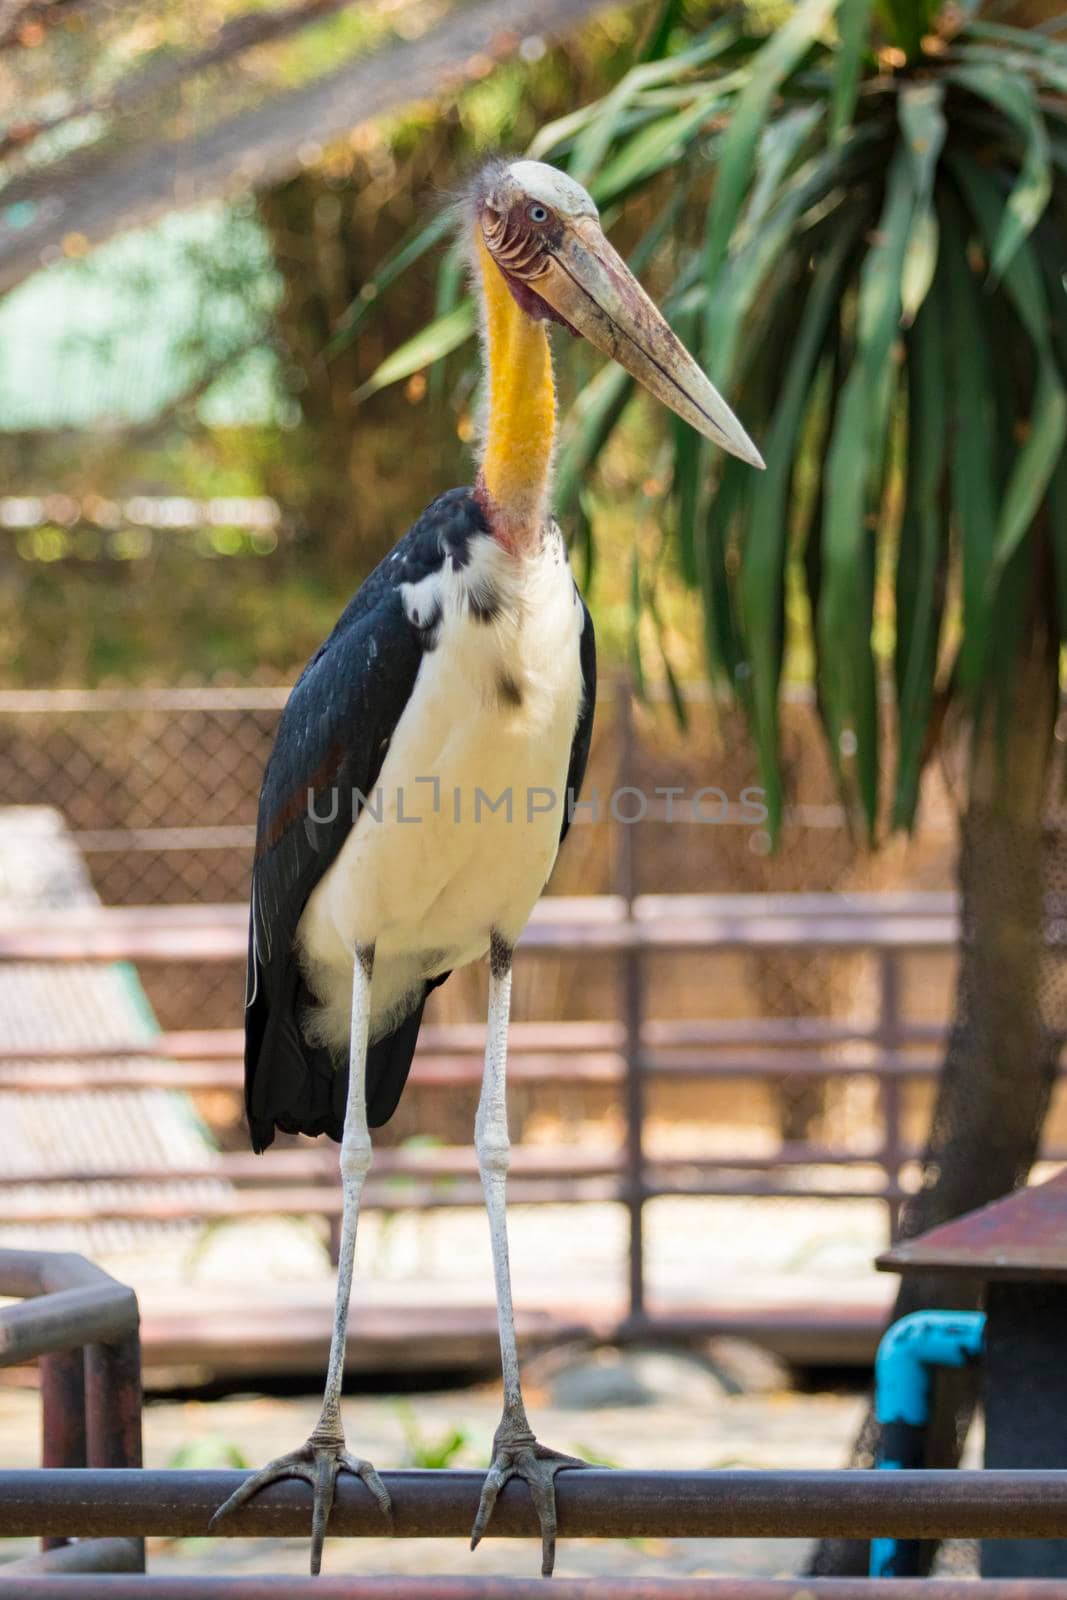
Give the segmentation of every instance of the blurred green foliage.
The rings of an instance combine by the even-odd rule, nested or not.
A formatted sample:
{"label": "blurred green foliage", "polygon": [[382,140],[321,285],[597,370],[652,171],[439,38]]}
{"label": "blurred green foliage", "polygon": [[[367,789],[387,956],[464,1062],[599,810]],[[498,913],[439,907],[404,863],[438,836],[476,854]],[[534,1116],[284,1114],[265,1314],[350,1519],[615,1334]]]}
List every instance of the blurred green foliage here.
{"label": "blurred green foliage", "polygon": [[[666,0],[650,48],[609,93],[540,130],[530,149],[588,183],[609,227],[639,213],[644,221],[633,264],[658,276],[666,311],[765,451],[767,472],[757,476],[675,423],[656,473],[669,483],[671,551],[679,573],[701,599],[709,670],[744,702],[756,740],[774,829],[783,815],[777,699],[791,634],[809,643],[829,749],[844,794],[874,836],[884,813],[881,690],[891,685],[896,713],[890,820],[912,825],[922,768],[947,707],[1011,721],[1017,658],[1039,636],[1053,670],[1067,631],[1067,304],[1067,45],[1057,24],[1027,29],[985,20],[975,4],[941,7],[919,0],[807,0],[788,8],[738,9],[704,27],[686,26],[682,7]],[[589,570],[598,544],[591,491],[628,408],[634,381],[611,366],[600,372],[565,418],[556,506],[576,521]],[[367,381],[366,392],[454,349],[463,313],[453,294],[444,312]],[[658,623],[655,573],[643,572],[639,545],[630,564],[632,618]]]}
{"label": "blurred green foliage", "polygon": [[[0,472],[9,491],[122,497],[137,493],[272,495],[285,510],[286,529],[272,554],[223,529],[213,540],[50,526],[22,539],[0,531],[0,649],[25,683],[288,674],[308,656],[362,576],[437,491],[468,479],[478,376],[462,252],[446,240],[440,204],[487,149],[524,149],[570,169],[593,189],[610,231],[766,451],[764,477],[735,469],[633,392],[632,380],[576,342],[556,342],[564,415],[556,500],[590,594],[605,655],[672,683],[706,663],[748,709],[775,815],[784,803],[777,759],[777,695],[782,676],[814,676],[840,785],[872,830],[885,811],[879,692],[892,684],[898,756],[887,809],[899,825],[913,819],[921,768],[948,708],[973,709],[1038,623],[1059,635],[1067,607],[1064,465],[1065,52],[1054,30],[986,22],[972,3],[943,10],[921,0],[764,0],[726,12],[697,0],[672,0],[634,13],[608,12],[563,45],[495,70],[443,106],[419,105],[322,152],[295,178],[237,202],[220,230],[182,243],[180,280],[191,314],[179,318],[159,300],[164,273],[133,248],[61,267],[124,285],[127,326],[74,329],[67,379],[80,404],[88,388],[77,365],[89,347],[140,382],[124,354],[142,322],[167,385],[155,406],[94,430],[0,435]],[[199,24],[158,0],[134,29],[55,37],[95,93],[197,45]],[[348,11],[247,59],[224,81],[229,106],[369,47],[393,22]],[[271,398],[263,414],[241,400],[243,364],[254,359]],[[41,52],[28,52],[23,86],[30,97],[46,82]]]}
{"label": "blurred green foliage", "polygon": [[433,1440],[429,1438],[420,1425],[414,1407],[406,1401],[397,1401],[395,1405],[396,1414],[404,1433],[406,1450],[405,1465],[415,1468],[442,1469],[453,1465],[469,1444],[469,1436],[462,1427],[454,1426]]}
{"label": "blurred green foliage", "polygon": [[[297,670],[331,626],[352,590],[434,494],[471,476],[463,409],[447,414],[416,388],[386,392],[357,409],[352,393],[425,316],[435,294],[433,264],[424,260],[347,347],[325,359],[348,304],[368,286],[372,265],[441,208],[442,195],[486,149],[526,143],[546,118],[610,85],[631,59],[636,24],[611,12],[564,43],[496,70],[440,105],[421,103],[319,152],[295,178],[208,211],[175,216],[80,259],[79,251],[0,305],[0,373],[8,431],[0,434],[0,476],[5,492],[121,502],[136,494],[273,496],[284,510],[278,549],[264,557],[242,539],[232,553],[169,531],[101,530],[87,513],[77,526],[50,525],[25,536],[0,528],[0,646],[12,681],[30,684],[284,676]],[[24,111],[35,108],[57,71],[78,68],[79,81],[102,92],[125,72],[160,64],[214,37],[215,13],[178,18],[165,0],[152,0],[134,28],[106,25],[95,38],[59,29],[34,51],[13,53],[0,70],[19,58]],[[357,53],[352,21],[339,15],[216,76],[220,111],[293,76],[338,65],[337,39]],[[398,25],[394,7],[375,12],[376,43]],[[172,105],[165,94],[153,113],[165,133]]]}

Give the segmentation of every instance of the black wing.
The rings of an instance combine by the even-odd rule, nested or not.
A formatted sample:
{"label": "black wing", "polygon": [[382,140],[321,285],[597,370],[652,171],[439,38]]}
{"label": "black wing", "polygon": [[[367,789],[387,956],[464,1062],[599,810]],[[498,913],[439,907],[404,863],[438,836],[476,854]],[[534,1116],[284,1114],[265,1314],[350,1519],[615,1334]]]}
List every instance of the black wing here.
{"label": "black wing", "polygon": [[573,740],[567,778],[567,787],[560,838],[561,845],[569,830],[571,807],[579,798],[589,756],[596,700],[596,650],[594,629],[590,613],[575,585],[575,595],[583,613],[583,629],[580,640],[580,662],[583,691],[583,700]]}
{"label": "black wing", "polygon": [[[310,999],[292,947],[299,921],[314,888],[336,859],[355,820],[352,793],[372,795],[392,735],[410,696],[432,632],[411,627],[403,611],[400,584],[418,582],[450,556],[463,563],[469,538],[487,527],[470,489],[456,489],[438,498],[357,591],[331,634],[301,674],[282,714],[261,790],[252,883],[245,1030],[246,1107],[254,1149],[270,1145],[276,1130],[342,1137],[348,1074],[325,1048],[307,1044],[299,1020]],[[395,1108],[414,1052],[422,1004],[393,1033],[370,1046],[367,1064],[368,1113],[373,1126],[386,1121]]]}

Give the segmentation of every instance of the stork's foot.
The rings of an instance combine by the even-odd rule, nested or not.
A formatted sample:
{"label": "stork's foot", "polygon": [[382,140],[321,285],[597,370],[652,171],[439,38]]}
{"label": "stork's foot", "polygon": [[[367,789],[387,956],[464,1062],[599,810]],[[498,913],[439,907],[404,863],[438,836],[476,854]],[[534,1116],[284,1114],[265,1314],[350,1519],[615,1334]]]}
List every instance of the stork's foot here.
{"label": "stork's foot", "polygon": [[579,1458],[563,1454],[542,1445],[527,1428],[514,1427],[504,1418],[494,1437],[492,1462],[486,1476],[471,1536],[471,1550],[476,1548],[487,1528],[500,1491],[511,1476],[521,1477],[528,1485],[542,1533],[542,1576],[552,1576],[555,1560],[557,1527],[555,1477],[560,1470],[588,1467],[588,1463]]}
{"label": "stork's foot", "polygon": [[313,1488],[310,1570],[312,1575],[319,1575],[328,1518],[333,1504],[338,1473],[343,1469],[361,1478],[374,1497],[388,1526],[392,1532],[392,1509],[389,1495],[378,1473],[370,1462],[356,1457],[346,1450],[343,1432],[322,1432],[316,1431],[303,1446],[272,1461],[244,1482],[213,1516],[210,1527],[214,1528],[219,1521],[245,1504],[269,1484],[288,1477],[304,1478]]}

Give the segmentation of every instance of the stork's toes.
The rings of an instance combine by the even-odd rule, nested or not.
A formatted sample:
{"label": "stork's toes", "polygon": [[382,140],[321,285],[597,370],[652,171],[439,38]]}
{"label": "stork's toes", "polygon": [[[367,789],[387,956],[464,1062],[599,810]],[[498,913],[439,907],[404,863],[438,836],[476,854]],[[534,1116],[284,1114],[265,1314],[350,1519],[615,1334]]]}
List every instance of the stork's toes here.
{"label": "stork's toes", "polygon": [[555,1476],[561,1470],[587,1467],[588,1463],[579,1458],[563,1454],[544,1446],[530,1434],[510,1439],[498,1433],[494,1441],[494,1457],[484,1481],[480,1502],[471,1535],[471,1550],[476,1548],[487,1528],[500,1491],[511,1477],[519,1476],[527,1483],[542,1533],[542,1576],[550,1576],[554,1569],[557,1531]]}
{"label": "stork's toes", "polygon": [[214,1514],[209,1527],[213,1530],[221,1520],[248,1502],[266,1486],[283,1478],[298,1477],[308,1481],[313,1490],[310,1568],[312,1576],[320,1572],[327,1523],[334,1499],[337,1474],[344,1469],[361,1478],[374,1497],[391,1531],[392,1525],[392,1509],[389,1494],[371,1462],[356,1457],[346,1450],[344,1437],[313,1437],[304,1445],[272,1461],[245,1481]]}

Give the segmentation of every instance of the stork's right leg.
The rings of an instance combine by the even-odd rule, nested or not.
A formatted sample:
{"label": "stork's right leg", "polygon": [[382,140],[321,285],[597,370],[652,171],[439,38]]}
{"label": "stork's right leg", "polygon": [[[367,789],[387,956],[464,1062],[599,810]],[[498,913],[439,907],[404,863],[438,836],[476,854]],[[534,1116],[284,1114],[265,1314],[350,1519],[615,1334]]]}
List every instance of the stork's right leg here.
{"label": "stork's right leg", "polygon": [[476,1121],[475,1142],[490,1228],[501,1348],[504,1403],[502,1417],[493,1439],[493,1459],[486,1475],[471,1538],[472,1549],[478,1545],[488,1526],[500,1491],[510,1478],[517,1475],[527,1483],[542,1532],[542,1575],[550,1576],[554,1567],[557,1530],[555,1480],[558,1471],[586,1467],[586,1462],[542,1445],[530,1427],[522,1394],[509,1267],[505,1195],[509,1153],[506,1099],[506,1066],[512,955],[510,946],[494,931],[490,952],[490,989],[485,1068]]}
{"label": "stork's right leg", "polygon": [[214,1515],[211,1526],[253,1497],[261,1488],[283,1477],[304,1477],[313,1487],[310,1570],[313,1576],[320,1571],[326,1525],[333,1502],[337,1473],[344,1468],[363,1479],[390,1525],[393,1517],[388,1493],[373,1465],[348,1453],[340,1413],[348,1311],[352,1284],[355,1241],[362,1190],[371,1159],[371,1144],[367,1116],[365,1075],[374,951],[372,946],[356,949],[354,962],[348,1091],[340,1157],[343,1192],[343,1210],[334,1321],[324,1399],[319,1421],[305,1445],[275,1460],[247,1480]]}

